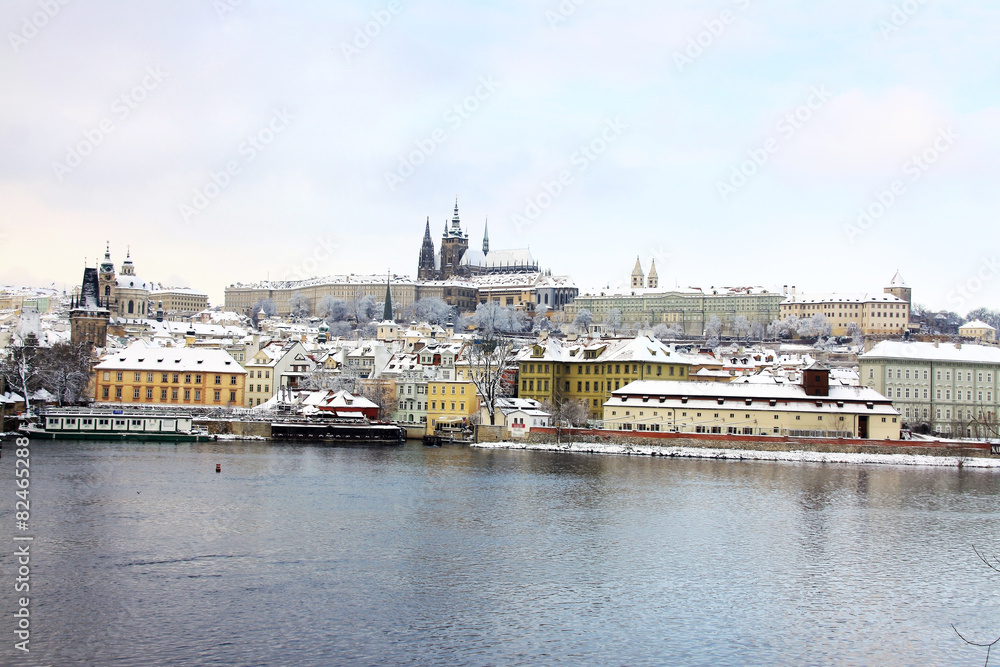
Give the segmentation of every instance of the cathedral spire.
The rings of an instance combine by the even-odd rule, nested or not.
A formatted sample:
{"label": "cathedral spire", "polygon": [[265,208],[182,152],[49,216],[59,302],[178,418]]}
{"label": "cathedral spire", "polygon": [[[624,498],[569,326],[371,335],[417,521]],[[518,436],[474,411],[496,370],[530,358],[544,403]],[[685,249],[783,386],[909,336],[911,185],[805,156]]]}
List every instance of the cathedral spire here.
{"label": "cathedral spire", "polygon": [[387,280],[385,302],[384,306],[383,321],[393,321],[393,312],[391,296],[390,281],[389,275],[387,272]]}
{"label": "cathedral spire", "polygon": [[484,234],[482,251],[484,256],[489,254],[489,249],[488,224],[488,215],[486,221],[484,225]]}

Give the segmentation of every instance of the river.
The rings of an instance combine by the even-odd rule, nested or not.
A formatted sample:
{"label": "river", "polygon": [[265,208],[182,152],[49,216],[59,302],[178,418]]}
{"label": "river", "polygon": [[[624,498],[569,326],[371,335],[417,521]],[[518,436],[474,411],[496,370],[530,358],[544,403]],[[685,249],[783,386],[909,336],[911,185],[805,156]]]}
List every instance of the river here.
{"label": "river", "polygon": [[[14,649],[14,547],[3,549],[0,663],[22,665],[982,665],[986,651],[962,645],[950,624],[980,640],[1000,637],[1000,575],[981,564],[972,547],[999,555],[1000,473],[988,470],[748,461],[712,461],[475,449],[464,447],[337,448],[256,442],[187,444],[37,441],[31,445],[31,654]],[[14,445],[6,441],[0,463],[3,544],[14,545]]]}

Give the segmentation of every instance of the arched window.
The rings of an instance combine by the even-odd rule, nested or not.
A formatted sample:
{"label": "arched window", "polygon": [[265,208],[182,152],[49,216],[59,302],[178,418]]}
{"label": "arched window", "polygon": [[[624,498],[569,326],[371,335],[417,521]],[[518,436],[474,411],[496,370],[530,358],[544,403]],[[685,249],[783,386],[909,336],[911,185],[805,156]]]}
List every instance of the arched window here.
{"label": "arched window", "polygon": [[128,303],[127,311],[130,315],[134,313],[134,302],[130,299]]}
{"label": "arched window", "polygon": [[106,285],[105,288],[105,296],[110,296],[110,285]]}

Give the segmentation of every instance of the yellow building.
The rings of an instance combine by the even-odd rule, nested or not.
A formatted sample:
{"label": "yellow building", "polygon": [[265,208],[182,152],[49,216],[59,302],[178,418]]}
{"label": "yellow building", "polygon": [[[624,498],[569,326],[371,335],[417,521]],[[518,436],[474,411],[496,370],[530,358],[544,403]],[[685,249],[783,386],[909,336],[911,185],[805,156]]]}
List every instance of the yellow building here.
{"label": "yellow building", "polygon": [[591,419],[598,420],[603,416],[603,406],[613,392],[630,383],[642,380],[687,380],[690,375],[691,359],[654,339],[644,336],[631,339],[602,339],[564,342],[554,339],[543,339],[526,348],[518,358],[518,396],[552,404],[570,400],[579,400],[586,405]]}
{"label": "yellow building", "polygon": [[208,406],[243,406],[243,401],[246,372],[225,350],[197,348],[167,348],[153,347],[140,339],[122,351],[109,355],[95,367],[95,399],[96,403]]}
{"label": "yellow building", "polygon": [[965,338],[971,338],[990,343],[996,342],[996,329],[990,325],[979,320],[975,320],[967,323],[958,329],[959,335]]}
{"label": "yellow building", "polygon": [[474,415],[479,412],[479,401],[475,385],[463,377],[462,379],[448,380],[435,380],[428,382],[427,407],[427,434],[433,433],[438,425],[444,426],[470,424]]}
{"label": "yellow building", "polygon": [[[805,385],[740,383],[674,382],[650,381],[633,383],[615,392],[604,406],[604,427],[613,430],[745,435],[835,437],[900,440],[901,424],[898,411],[886,397],[867,387],[828,386],[828,369],[804,371]],[[824,372],[827,378],[825,389],[810,389],[810,374],[821,378]]]}
{"label": "yellow building", "polygon": [[818,314],[823,314],[831,328],[831,335],[837,336],[851,335],[851,323],[857,325],[858,332],[865,335],[902,335],[907,329],[910,313],[910,304],[894,295],[886,293],[866,294],[833,294],[791,295],[780,305],[781,318],[785,319],[793,315],[803,319],[809,319]]}

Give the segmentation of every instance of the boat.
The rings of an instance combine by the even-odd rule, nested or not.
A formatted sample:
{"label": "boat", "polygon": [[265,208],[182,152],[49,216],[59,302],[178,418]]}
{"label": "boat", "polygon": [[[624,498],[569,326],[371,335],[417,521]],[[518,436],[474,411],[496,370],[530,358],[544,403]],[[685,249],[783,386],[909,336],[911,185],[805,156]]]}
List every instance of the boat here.
{"label": "boat", "polygon": [[293,419],[271,422],[271,438],[275,440],[301,440],[330,442],[336,444],[386,445],[402,445],[406,438],[406,430],[394,424],[379,422],[370,422],[362,420],[338,420],[325,419]]}
{"label": "boat", "polygon": [[424,446],[434,447],[438,447],[442,446],[443,442],[442,436],[429,434],[422,437],[422,442]]}
{"label": "boat", "polygon": [[43,439],[176,441],[197,442],[214,440],[215,436],[202,429],[194,428],[192,416],[183,412],[152,409],[96,408],[46,408],[39,412],[37,420],[21,427],[20,431],[29,437]]}

